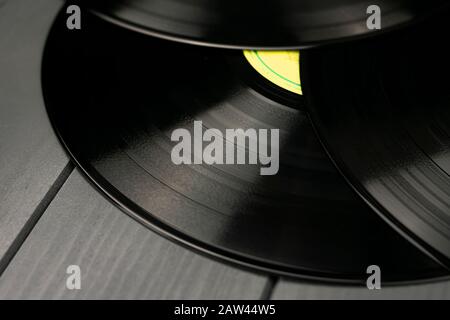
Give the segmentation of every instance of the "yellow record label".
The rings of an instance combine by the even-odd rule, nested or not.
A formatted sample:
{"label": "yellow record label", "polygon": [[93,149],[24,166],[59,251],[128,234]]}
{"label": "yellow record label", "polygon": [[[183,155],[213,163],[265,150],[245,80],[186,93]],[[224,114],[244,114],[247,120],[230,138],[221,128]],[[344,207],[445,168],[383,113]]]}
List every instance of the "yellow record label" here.
{"label": "yellow record label", "polygon": [[300,55],[299,51],[267,51],[245,50],[244,54],[247,60],[256,71],[268,80],[280,87],[296,94],[302,95],[302,91],[300,79]]}

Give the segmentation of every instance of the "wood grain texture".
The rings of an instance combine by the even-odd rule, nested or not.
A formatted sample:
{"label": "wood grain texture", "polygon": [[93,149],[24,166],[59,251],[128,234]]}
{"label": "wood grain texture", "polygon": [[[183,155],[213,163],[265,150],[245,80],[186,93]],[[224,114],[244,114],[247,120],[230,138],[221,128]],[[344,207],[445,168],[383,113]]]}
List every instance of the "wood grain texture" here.
{"label": "wood grain texture", "polygon": [[[79,172],[75,170],[38,223],[0,279],[0,299],[259,299],[267,282],[267,278],[242,271],[200,256],[172,243],[147,229],[120,211],[104,198],[83,178]],[[82,288],[78,291],[66,290],[66,268],[70,265],[79,265],[82,272]]]}
{"label": "wood grain texture", "polygon": [[281,300],[285,299],[294,300],[344,300],[348,299],[357,300],[378,300],[382,299],[391,300],[399,300],[408,299],[417,300],[428,299],[433,300],[450,299],[450,281],[445,281],[426,284],[392,287],[385,287],[380,290],[369,290],[366,288],[338,286],[312,284],[306,283],[301,283],[283,279],[277,283],[271,298],[275,300]]}
{"label": "wood grain texture", "polygon": [[0,2],[0,272],[7,259],[6,255],[10,247],[31,219],[37,219],[37,209],[44,199],[52,186],[68,163],[68,159],[59,144],[52,130],[47,117],[41,92],[40,70],[42,54],[46,37],[54,16],[61,7],[62,2],[57,0],[11,0]]}

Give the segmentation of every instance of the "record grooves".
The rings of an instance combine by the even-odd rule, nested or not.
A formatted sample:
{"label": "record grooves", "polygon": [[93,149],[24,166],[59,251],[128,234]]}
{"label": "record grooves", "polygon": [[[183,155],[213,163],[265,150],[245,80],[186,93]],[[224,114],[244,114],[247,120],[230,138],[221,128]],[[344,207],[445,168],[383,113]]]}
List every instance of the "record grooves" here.
{"label": "record grooves", "polygon": [[[82,32],[70,32],[65,27],[65,21],[62,14],[55,24],[48,40],[43,63],[43,88],[46,105],[54,127],[66,148],[82,170],[116,205],[148,227],[191,248],[247,267],[310,279],[357,283],[365,283],[367,266],[374,263],[382,266],[385,283],[411,282],[446,276],[446,272],[387,226],[349,188],[335,169],[317,139],[308,118],[302,97],[273,86],[250,68],[241,51],[203,48],[151,38],[113,26],[88,14]],[[195,120],[202,121],[204,128],[280,128],[280,165],[278,175],[261,176],[257,167],[250,165],[205,165],[177,166],[172,163],[170,133],[177,128],[192,130]]]}
{"label": "record grooves", "polygon": [[[450,269],[450,115],[449,111],[448,76],[450,69],[448,44],[440,35],[450,31],[446,24],[448,12],[444,11],[441,16],[408,30],[389,35],[374,42],[362,42],[349,48],[342,46],[309,52],[304,61],[305,89],[308,95],[312,117],[322,141],[339,168],[361,196],[387,221],[403,235],[446,267]],[[343,83],[353,90],[344,90]]]}

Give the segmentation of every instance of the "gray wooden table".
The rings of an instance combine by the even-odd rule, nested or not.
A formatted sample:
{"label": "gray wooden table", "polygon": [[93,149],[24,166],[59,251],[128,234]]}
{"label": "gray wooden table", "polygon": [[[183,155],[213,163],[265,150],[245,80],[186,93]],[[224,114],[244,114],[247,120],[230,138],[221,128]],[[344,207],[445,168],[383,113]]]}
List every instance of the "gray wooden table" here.
{"label": "gray wooden table", "polygon": [[[40,64],[44,42],[50,25],[51,18],[55,16],[63,3],[58,0],[0,0],[0,235],[0,299],[270,299],[334,299],[359,298],[370,299],[387,298],[392,299],[413,298],[450,299],[450,282],[444,282],[404,287],[385,288],[378,291],[370,291],[364,288],[344,287],[301,282],[271,277],[220,263],[194,253],[171,242],[148,230],[120,211],[94,189],[71,163],[57,139],[47,117],[41,92]],[[69,265],[78,265],[81,269],[81,290],[67,290],[66,285],[66,270]],[[37,14],[43,19],[35,19]],[[11,16],[15,22],[11,24]]]}

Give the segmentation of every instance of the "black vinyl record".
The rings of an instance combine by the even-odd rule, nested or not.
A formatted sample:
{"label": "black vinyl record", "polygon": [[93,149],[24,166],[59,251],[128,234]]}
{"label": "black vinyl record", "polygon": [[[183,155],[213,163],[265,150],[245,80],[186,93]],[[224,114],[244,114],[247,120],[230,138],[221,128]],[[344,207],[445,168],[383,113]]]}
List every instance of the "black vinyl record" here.
{"label": "black vinyl record", "polygon": [[326,147],[344,175],[370,205],[398,230],[445,265],[450,268],[450,93],[449,89],[450,57],[448,17],[450,13],[444,12],[432,21],[418,25],[407,32],[399,32],[373,42],[366,41],[350,46],[343,45],[308,52],[303,62],[304,79],[314,122]]}
{"label": "black vinyl record", "polygon": [[[180,41],[213,46],[247,48],[298,48],[330,42],[377,34],[380,30],[373,30],[367,27],[367,20],[372,13],[380,13],[381,20],[381,31],[389,30],[409,23],[440,9],[448,1],[444,0],[380,0],[376,2],[364,0],[267,0],[263,1],[255,0],[166,0],[162,1],[144,0],[89,0],[83,2],[83,5],[91,8],[103,18],[125,27],[148,34]],[[373,5],[378,6],[374,10]]]}
{"label": "black vinyl record", "polygon": [[[311,279],[365,283],[367,266],[375,264],[381,266],[385,283],[421,280],[446,276],[445,271],[392,230],[355,195],[332,165],[317,139],[305,112],[302,97],[272,85],[253,70],[246,62],[242,51],[205,48],[176,43],[145,36],[106,23],[94,16],[85,16],[82,31],[68,31],[63,15],[55,24],[48,40],[43,65],[43,87],[45,100],[51,120],[64,145],[79,166],[94,184],[124,211],[145,225],[169,238],[199,251],[244,266]],[[194,121],[202,121],[203,128],[233,128],[280,129],[279,174],[262,176],[259,167],[254,165],[175,165],[171,160],[171,151],[175,143],[171,141],[171,133],[179,127],[193,132]]]}

